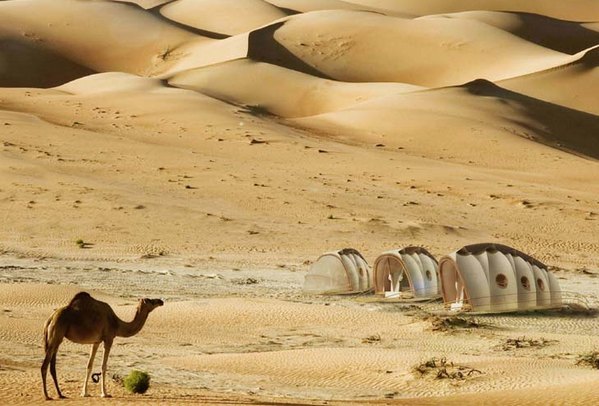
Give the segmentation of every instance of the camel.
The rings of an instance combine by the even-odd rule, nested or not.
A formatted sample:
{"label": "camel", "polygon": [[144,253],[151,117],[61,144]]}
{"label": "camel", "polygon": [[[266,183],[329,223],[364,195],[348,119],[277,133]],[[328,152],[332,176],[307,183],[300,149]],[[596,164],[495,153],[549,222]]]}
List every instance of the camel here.
{"label": "camel", "polygon": [[92,345],[82,392],[83,397],[89,396],[87,386],[91,373],[95,356],[100,343],[103,342],[104,349],[101,376],[101,397],[111,397],[107,394],[105,385],[107,361],[112,344],[115,337],[129,337],[138,333],[143,327],[150,312],[165,303],[159,299],[140,299],[134,319],[130,322],[124,322],[118,317],[107,303],[99,301],[93,298],[86,292],[81,292],[76,294],[67,306],[57,309],[46,322],[44,328],[44,339],[45,357],[41,367],[43,390],[46,400],[50,400],[46,387],[46,377],[49,364],[50,370],[59,398],[65,398],[60,391],[56,374],[56,358],[59,347],[64,337],[75,343]]}

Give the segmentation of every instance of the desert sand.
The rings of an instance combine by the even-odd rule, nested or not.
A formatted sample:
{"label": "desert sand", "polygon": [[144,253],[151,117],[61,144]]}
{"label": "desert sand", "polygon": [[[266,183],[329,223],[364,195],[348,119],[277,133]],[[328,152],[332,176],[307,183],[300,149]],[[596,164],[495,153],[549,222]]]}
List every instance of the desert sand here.
{"label": "desert sand", "polygon": [[[327,0],[128,0],[9,0],[0,4],[0,404],[44,404],[39,370],[43,357],[42,329],[48,316],[82,289],[109,303],[123,320],[131,320],[138,297],[162,298],[166,304],[152,313],[138,336],[116,339],[108,364],[110,404],[502,404],[506,405],[593,404],[599,395],[599,371],[576,363],[579,356],[599,349],[599,322],[595,312],[556,311],[476,316],[468,327],[439,327],[429,313],[442,307],[439,303],[405,304],[376,302],[371,295],[317,296],[302,293],[302,281],[311,263],[323,252],[348,247],[357,248],[371,264],[381,251],[421,244],[439,258],[469,243],[494,242],[510,245],[550,265],[565,290],[585,295],[592,309],[599,306],[599,13],[596,0],[553,1]],[[99,401],[99,385],[90,386],[91,398],[79,398],[89,347],[64,341],[58,355],[58,376],[68,403],[93,404]],[[465,379],[436,379],[413,370],[434,357],[477,370]],[[145,370],[153,377],[149,392],[131,396],[116,381],[133,369]],[[542,343],[518,348],[506,344],[519,337]]]}

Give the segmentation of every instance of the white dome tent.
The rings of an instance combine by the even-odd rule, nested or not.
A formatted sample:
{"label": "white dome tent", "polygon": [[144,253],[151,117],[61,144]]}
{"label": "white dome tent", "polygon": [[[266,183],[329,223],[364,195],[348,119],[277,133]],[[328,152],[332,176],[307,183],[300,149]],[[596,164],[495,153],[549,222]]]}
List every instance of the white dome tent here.
{"label": "white dome tent", "polygon": [[331,294],[340,293],[354,293],[367,292],[372,290],[372,277],[371,270],[367,262],[357,250],[351,248],[347,248],[338,251],[330,252],[323,254],[311,266],[305,278],[304,285],[304,291],[311,293],[327,293]]}
{"label": "white dome tent", "polygon": [[415,298],[431,298],[439,295],[440,291],[437,260],[425,248],[411,246],[398,250],[393,250],[382,253],[376,260],[374,266],[374,285],[376,294],[383,294],[387,297],[399,297],[407,291]]}
{"label": "white dome tent", "polygon": [[451,310],[469,310],[479,312],[495,312],[556,308],[562,307],[562,293],[557,278],[547,270],[547,266],[530,256],[508,246],[497,244],[484,243],[465,246],[457,251],[442,258],[439,262],[439,270],[443,300]]}

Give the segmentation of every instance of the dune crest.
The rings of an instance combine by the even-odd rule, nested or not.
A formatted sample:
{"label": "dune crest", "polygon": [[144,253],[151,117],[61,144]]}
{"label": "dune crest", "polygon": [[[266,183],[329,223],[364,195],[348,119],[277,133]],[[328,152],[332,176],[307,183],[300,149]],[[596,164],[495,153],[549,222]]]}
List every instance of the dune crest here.
{"label": "dune crest", "polygon": [[[234,0],[176,0],[160,8],[160,13],[170,19],[186,25],[212,32],[229,35],[234,35],[246,32],[287,16],[284,11],[263,0],[245,0],[241,2]],[[231,20],[230,14],[240,14],[243,18]]]}

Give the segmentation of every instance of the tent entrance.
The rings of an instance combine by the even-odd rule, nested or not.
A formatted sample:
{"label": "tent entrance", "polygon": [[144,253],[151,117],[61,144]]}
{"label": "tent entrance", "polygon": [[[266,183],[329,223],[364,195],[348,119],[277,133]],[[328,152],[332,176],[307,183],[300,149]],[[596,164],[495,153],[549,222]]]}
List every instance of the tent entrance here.
{"label": "tent entrance", "polygon": [[404,270],[404,266],[399,259],[391,257],[387,257],[382,265],[385,277],[384,282],[384,292],[411,292],[411,289],[408,277]]}
{"label": "tent entrance", "polygon": [[464,306],[464,301],[467,300],[466,296],[465,285],[453,261],[442,261],[440,265],[440,270],[443,295],[445,299],[446,303],[450,303],[450,310],[461,310]]}

